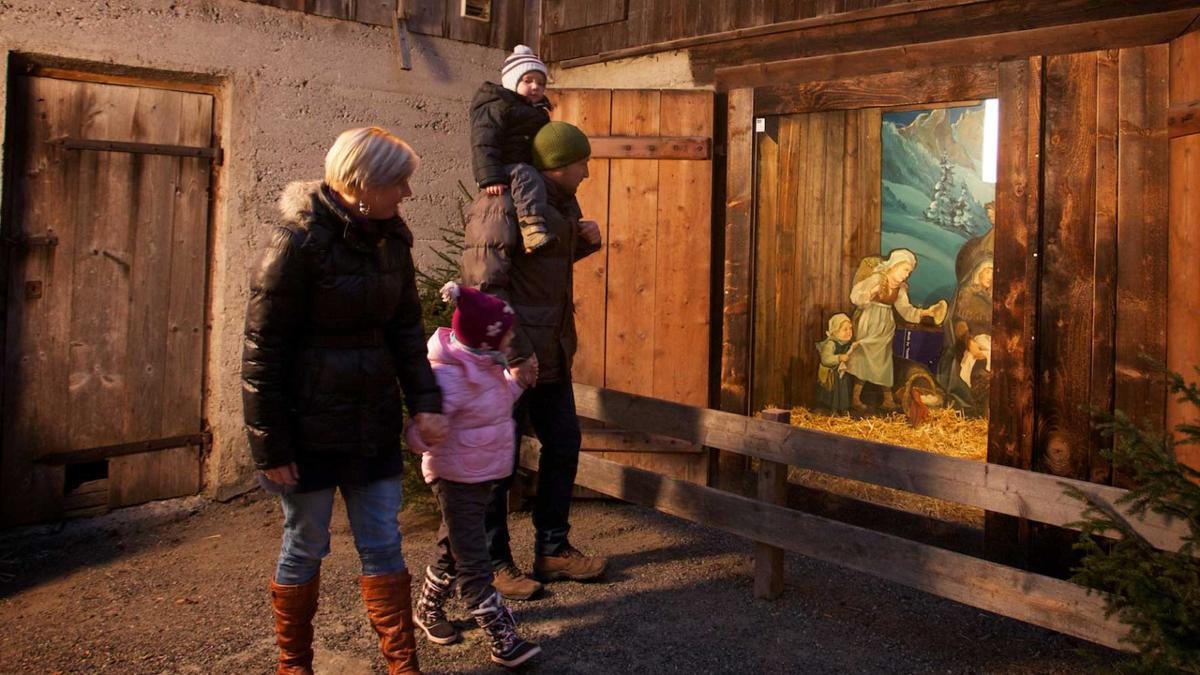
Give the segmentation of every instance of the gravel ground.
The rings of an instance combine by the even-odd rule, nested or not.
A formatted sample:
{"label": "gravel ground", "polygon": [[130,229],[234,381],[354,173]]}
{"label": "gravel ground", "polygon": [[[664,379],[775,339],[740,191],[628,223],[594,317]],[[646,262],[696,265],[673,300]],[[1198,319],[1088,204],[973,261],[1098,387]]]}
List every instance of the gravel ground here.
{"label": "gravel ground", "polygon": [[[639,507],[609,502],[582,502],[574,510],[573,543],[587,552],[610,556],[610,571],[606,583],[555,583],[541,599],[512,605],[524,635],[542,644],[544,652],[524,671],[549,673],[672,672],[955,673],[1086,673],[1114,660],[1114,652],[809,559],[788,556],[786,591],[770,603],[752,598],[750,543]],[[275,500],[255,493],[224,505],[195,498],[158,503],[54,527],[27,528],[0,535],[0,673],[75,672],[150,673],[272,673],[273,636],[265,588],[278,547],[281,516]],[[333,551],[324,565],[321,604],[316,621],[318,673],[385,673],[354,582],[359,568],[341,506],[335,515]],[[438,647],[419,639],[422,667],[429,672],[503,672],[489,663],[481,631],[470,629],[458,646]],[[430,561],[437,516],[418,504],[403,514],[407,558],[414,570]],[[519,564],[531,565],[529,514],[517,513],[511,521]]]}

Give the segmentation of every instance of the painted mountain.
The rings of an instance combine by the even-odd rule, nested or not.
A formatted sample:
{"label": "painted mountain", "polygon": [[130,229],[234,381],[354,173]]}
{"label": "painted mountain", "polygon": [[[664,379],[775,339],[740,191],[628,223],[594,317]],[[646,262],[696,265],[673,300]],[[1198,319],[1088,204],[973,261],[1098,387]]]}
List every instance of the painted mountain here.
{"label": "painted mountain", "polygon": [[919,264],[910,279],[910,297],[914,303],[925,306],[944,298],[950,300],[956,288],[955,259],[959,250],[968,239],[987,232],[992,226],[985,206],[994,200],[995,186],[982,180],[984,105],[884,113],[882,127],[882,223],[881,254],[902,247],[915,251]]}

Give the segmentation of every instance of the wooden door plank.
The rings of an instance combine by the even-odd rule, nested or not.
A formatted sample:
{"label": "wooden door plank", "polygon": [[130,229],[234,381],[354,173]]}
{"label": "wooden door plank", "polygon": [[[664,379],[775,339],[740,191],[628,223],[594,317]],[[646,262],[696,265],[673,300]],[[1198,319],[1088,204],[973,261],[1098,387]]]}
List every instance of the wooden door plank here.
{"label": "wooden door plank", "polygon": [[[210,165],[195,159],[182,158],[175,161],[178,179],[173,218],[169,225],[171,230],[170,302],[164,328],[166,335],[166,377],[164,391],[163,437],[200,432],[201,406],[203,387],[207,265],[208,217]],[[180,130],[180,143],[204,143],[212,136],[213,98],[194,94],[184,102]]]}
{"label": "wooden door plank", "polygon": [[733,89],[728,94],[726,142],[728,146],[726,160],[726,192],[724,237],[725,241],[723,282],[720,408],[725,411],[748,413],[751,355],[754,348],[751,335],[754,243],[752,219],[755,184],[753,89]]}
{"label": "wooden door plank", "polygon": [[[574,381],[600,386],[604,383],[606,345],[607,281],[609,238],[608,218],[610,160],[593,158],[589,163],[590,177],[581,184],[577,195],[584,218],[598,222],[605,248],[576,264],[574,270],[575,320],[579,343],[573,366]],[[590,90],[557,90],[551,94],[555,103],[554,118],[571,122],[589,135],[607,135],[610,127],[611,91],[602,89]]]}
{"label": "wooden door plank", "polygon": [[[994,360],[1004,366],[994,371],[991,382],[988,457],[990,463],[1030,469],[1033,465],[1035,419],[1036,353],[1037,307],[1041,220],[1040,197],[1040,168],[1042,85],[1042,58],[1005,62],[999,66],[999,137],[1006,140],[999,147],[997,178],[992,329]],[[990,512],[985,515],[985,541],[990,557],[1021,563],[1027,558],[1028,525],[1011,516]]]}
{"label": "wooden door plank", "polygon": [[[80,168],[74,187],[74,219],[78,234],[78,245],[74,259],[73,285],[70,310],[69,446],[61,450],[116,444],[127,438],[123,414],[113,414],[113,407],[127,405],[129,389],[126,346],[128,338],[131,254],[128,248],[132,197],[129,177],[138,158],[131,154],[76,150],[74,158]],[[81,125],[79,137],[100,140],[120,140],[132,136],[138,105],[139,89],[79,83]]]}
{"label": "wooden door plank", "polygon": [[[1088,406],[1091,410],[1108,411],[1112,409],[1115,359],[1114,344],[1117,308],[1117,281],[1118,115],[1119,75],[1118,50],[1097,51],[1095,193],[1093,266],[1095,277],[1092,295],[1092,320],[1091,365]],[[1091,431],[1087,461],[1089,481],[1105,484],[1111,484],[1111,465],[1102,455],[1103,450],[1111,445],[1111,441],[1093,427]]]}
{"label": "wooden door plank", "polygon": [[[0,468],[0,522],[15,524],[58,517],[63,510],[63,468],[34,464],[34,460],[49,450],[68,446],[67,427],[61,414],[68,409],[67,365],[70,299],[76,234],[70,214],[60,207],[60,196],[69,193],[79,167],[68,160],[68,150],[47,143],[52,138],[78,134],[79,122],[74,85],[58,79],[18,77],[12,95],[24,112],[18,123],[23,141],[19,149],[20,179],[16,181],[17,202],[23,207],[19,221],[24,234],[40,234],[51,228],[60,239],[57,247],[12,255],[9,269],[5,348],[5,413]],[[25,283],[40,280],[43,290],[40,298],[26,298]]]}
{"label": "wooden door plank", "polygon": [[1168,193],[1170,154],[1166,130],[1168,102],[1169,46],[1158,45],[1120,50],[1120,123],[1118,141],[1120,152],[1116,236],[1118,251],[1116,282],[1116,324],[1115,351],[1116,361],[1115,406],[1149,428],[1159,431],[1165,423],[1166,393],[1156,369],[1166,361],[1169,214]]}
{"label": "wooden door plank", "polygon": [[200,449],[191,446],[113,458],[109,463],[109,506],[114,508],[138,504],[153,500],[196,494],[200,481]]}
{"label": "wooden door plank", "polygon": [[1081,478],[1088,477],[1088,459],[1091,442],[1090,415],[1078,402],[1089,399],[1090,360],[1089,345],[1092,338],[1092,316],[1096,146],[1096,52],[1047,57],[1045,69],[1044,197],[1043,252],[1041,287],[1042,300],[1038,336],[1040,378],[1036,466],[1054,475]]}
{"label": "wooden door plank", "polygon": [[[656,251],[655,230],[658,207],[658,160],[611,160],[608,291],[607,304],[605,386],[633,393],[648,393],[652,390],[653,372],[655,269]],[[659,135],[659,95],[658,91],[618,90],[613,92],[611,130],[614,135]]]}
{"label": "wooden door plank", "polygon": [[[769,363],[769,347],[776,315],[775,296],[775,278],[780,257],[774,242],[779,225],[779,201],[782,165],[780,151],[781,133],[789,123],[785,117],[773,116],[765,119],[763,131],[754,133],[757,140],[755,182],[754,268],[754,318],[753,363]],[[752,380],[753,391],[750,400],[756,403],[772,397],[769,387],[774,375],[769,370],[757,370]]]}
{"label": "wooden door plank", "polygon": [[[1168,278],[1168,325],[1167,368],[1175,372],[1180,372],[1194,382],[1198,376],[1194,368],[1200,361],[1200,341],[1193,336],[1200,335],[1200,268],[1195,264],[1200,258],[1200,189],[1196,184],[1196,177],[1200,175],[1200,133],[1170,139]],[[1177,107],[1200,99],[1200,31],[1192,31],[1174,40],[1170,46],[1170,104]],[[1193,407],[1173,401],[1167,407],[1167,427],[1173,431],[1179,423],[1200,423],[1200,412]],[[1193,468],[1200,469],[1200,446],[1177,446],[1179,459]]]}
{"label": "wooden door plank", "polygon": [[[127,176],[136,197],[130,203],[133,219],[127,243],[130,283],[128,300],[129,322],[126,345],[130,387],[126,401],[120,407],[124,416],[124,441],[148,440],[164,436],[163,416],[166,409],[164,389],[168,369],[165,324],[173,286],[171,224],[175,216],[175,194],[179,187],[176,167],[181,159],[170,157],[133,155],[133,171]],[[174,141],[179,138],[184,99],[175,91],[144,91],[135,114],[148,137]],[[186,161],[208,166],[205,160],[191,159]],[[201,144],[209,145],[206,138]]]}
{"label": "wooden door plank", "polygon": [[[653,369],[652,393],[656,397],[696,405],[706,405],[708,401],[709,325],[709,298],[711,259],[711,211],[712,167],[708,160],[664,160],[659,163],[659,190],[656,239]],[[712,137],[713,100],[710,92],[663,91],[660,100],[660,134]]]}

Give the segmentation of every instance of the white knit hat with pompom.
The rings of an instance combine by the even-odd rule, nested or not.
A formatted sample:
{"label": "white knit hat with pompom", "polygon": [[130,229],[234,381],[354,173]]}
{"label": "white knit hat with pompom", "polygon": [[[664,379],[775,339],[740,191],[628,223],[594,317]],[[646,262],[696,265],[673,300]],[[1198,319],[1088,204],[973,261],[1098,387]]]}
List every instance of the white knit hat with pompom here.
{"label": "white knit hat with pompom", "polygon": [[505,60],[501,70],[501,80],[504,87],[515,92],[520,81],[524,74],[531,71],[538,71],[548,78],[548,71],[546,66],[533,52],[531,48],[525,45],[517,45],[511,54]]}

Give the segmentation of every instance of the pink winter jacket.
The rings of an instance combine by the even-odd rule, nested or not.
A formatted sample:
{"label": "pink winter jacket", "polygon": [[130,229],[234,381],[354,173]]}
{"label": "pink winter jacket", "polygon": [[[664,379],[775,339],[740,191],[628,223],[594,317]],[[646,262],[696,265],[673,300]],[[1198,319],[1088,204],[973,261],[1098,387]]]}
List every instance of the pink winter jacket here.
{"label": "pink winter jacket", "polygon": [[444,413],[447,417],[448,429],[446,438],[441,444],[431,447],[424,446],[414,432],[408,436],[413,447],[422,450],[422,474],[427,483],[439,478],[462,483],[478,483],[507,477],[513,472],[515,433],[512,409],[523,388],[509,371],[486,355],[474,354],[458,343],[452,342],[450,329],[442,327],[428,341],[429,361],[442,392]]}

